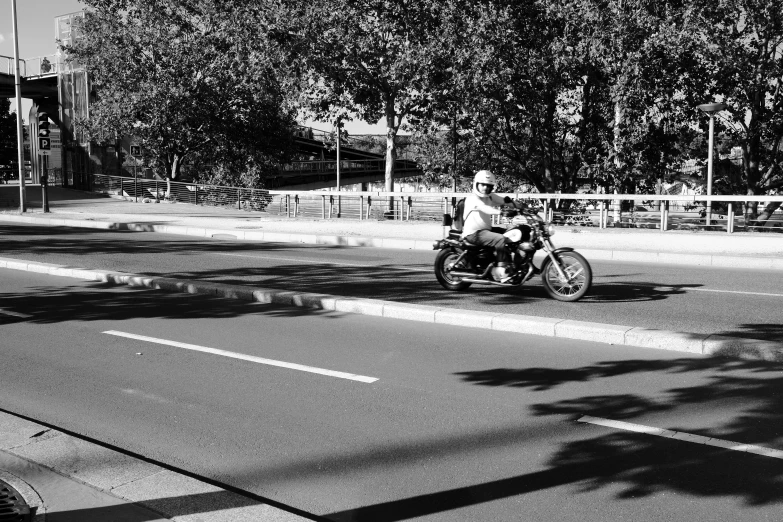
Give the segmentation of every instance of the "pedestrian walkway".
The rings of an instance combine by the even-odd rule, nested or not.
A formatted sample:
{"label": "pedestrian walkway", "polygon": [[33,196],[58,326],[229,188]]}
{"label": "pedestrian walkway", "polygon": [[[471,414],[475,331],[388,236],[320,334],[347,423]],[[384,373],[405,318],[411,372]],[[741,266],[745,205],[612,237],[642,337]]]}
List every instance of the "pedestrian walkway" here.
{"label": "pedestrian walkway", "polygon": [[[29,211],[20,216],[18,209],[0,209],[0,221],[33,223],[52,226],[71,226],[120,230],[136,230],[209,237],[235,238],[241,240],[287,242],[429,250],[436,239],[443,237],[445,228],[438,222],[295,218],[290,218],[221,207],[198,206],[182,203],[144,203],[113,197],[98,197],[92,194],[57,188],[50,188],[50,213],[44,214],[40,208],[40,193],[29,190]],[[783,269],[783,234],[748,232],[729,234],[720,232],[666,231],[639,229],[604,229],[585,227],[559,226],[553,240],[556,245],[576,248],[589,259],[631,261],[757,269]]]}
{"label": "pedestrian walkway", "polygon": [[70,435],[26,419],[0,411],[0,479],[18,491],[29,506],[37,509],[36,522],[216,522],[302,522],[306,519],[251,498],[234,493],[148,461]]}

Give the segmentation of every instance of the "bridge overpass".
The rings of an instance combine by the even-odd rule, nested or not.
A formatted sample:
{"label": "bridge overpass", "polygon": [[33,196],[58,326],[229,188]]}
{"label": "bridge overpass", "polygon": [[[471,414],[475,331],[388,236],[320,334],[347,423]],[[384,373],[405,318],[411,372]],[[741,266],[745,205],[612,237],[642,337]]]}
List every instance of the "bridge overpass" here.
{"label": "bridge overpass", "polygon": [[[330,133],[307,127],[300,127],[294,130],[294,139],[298,153],[318,159],[303,161],[295,161],[281,166],[278,176],[268,179],[267,184],[269,189],[308,190],[336,187],[337,177],[336,148],[333,143],[334,139]],[[340,146],[340,178],[341,186],[353,184],[378,182],[385,180],[385,154],[368,150],[355,140],[349,138]],[[416,161],[402,157],[395,162],[395,178],[415,176],[422,172]]]}
{"label": "bridge overpass", "polygon": [[[299,127],[292,130],[295,140],[297,156],[312,158],[305,161],[295,161],[280,166],[278,174],[267,180],[268,187],[273,189],[310,190],[337,187],[337,166],[336,149],[333,144],[334,137],[329,133],[307,127]],[[53,56],[36,58],[29,60],[20,60],[22,97],[30,99],[34,102],[33,112],[46,111],[52,120],[62,131],[60,90],[59,81],[62,74],[71,72]],[[342,186],[354,184],[378,182],[385,180],[385,154],[368,150],[357,145],[355,140],[348,138],[340,148],[340,180]],[[0,56],[0,97],[15,98],[15,84],[12,58]],[[395,178],[415,176],[421,173],[419,166],[412,160],[404,158],[395,163]],[[37,140],[31,140],[31,157],[34,173],[38,172],[37,163]],[[37,120],[30,115],[31,135],[37,135]]]}

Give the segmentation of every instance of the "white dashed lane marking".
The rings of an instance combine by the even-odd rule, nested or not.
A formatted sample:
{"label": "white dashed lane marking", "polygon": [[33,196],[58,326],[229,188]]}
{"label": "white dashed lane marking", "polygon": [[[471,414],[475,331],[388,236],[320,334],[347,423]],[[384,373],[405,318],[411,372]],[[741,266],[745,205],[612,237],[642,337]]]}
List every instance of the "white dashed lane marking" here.
{"label": "white dashed lane marking", "polygon": [[33,316],[31,315],[15,312],[10,311],[0,308],[0,314],[19,318],[30,318]]}
{"label": "white dashed lane marking", "polygon": [[279,367],[350,380],[366,383],[372,383],[377,382],[378,378],[371,377],[303,365],[295,363],[263,358],[224,350],[146,336],[117,331],[106,331],[102,333],[116,336],[175,347],[237,359],[266,365]]}
{"label": "white dashed lane marking", "polygon": [[577,421],[611,428],[684,441],[699,444],[707,445],[740,452],[751,453],[772,458],[783,459],[783,451],[762,446],[747,444],[693,434],[626,422],[589,416],[581,416]]}

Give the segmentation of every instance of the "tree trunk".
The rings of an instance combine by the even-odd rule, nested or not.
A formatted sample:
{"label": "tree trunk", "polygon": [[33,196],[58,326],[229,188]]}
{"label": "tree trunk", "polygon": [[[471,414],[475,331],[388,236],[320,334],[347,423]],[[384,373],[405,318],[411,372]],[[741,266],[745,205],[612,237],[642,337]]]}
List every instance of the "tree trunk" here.
{"label": "tree trunk", "polygon": [[781,206],[782,202],[771,202],[766,205],[763,211],[759,214],[757,220],[756,218],[755,224],[759,226],[764,226],[769,219],[776,210]]}
{"label": "tree trunk", "polygon": [[[385,185],[386,192],[393,192],[394,188],[394,173],[397,156],[396,141],[397,128],[396,121],[397,116],[394,107],[394,100],[387,100],[386,105],[386,124],[387,128],[386,137]],[[389,216],[393,217],[394,203],[394,197],[390,196],[388,199],[388,208]]]}
{"label": "tree trunk", "polygon": [[[614,162],[616,169],[616,173],[619,174],[622,168],[623,164],[621,157],[621,147],[620,143],[621,135],[621,129],[623,118],[623,112],[621,103],[619,97],[615,102],[614,126],[613,130],[614,136]],[[612,200],[613,212],[613,225],[618,227],[622,220],[622,200]],[[613,193],[618,194],[617,186]]]}
{"label": "tree trunk", "polygon": [[171,181],[175,181],[179,179],[180,174],[182,157],[178,154],[174,154],[170,159],[170,163],[166,166],[167,174],[166,178],[167,186],[165,197],[166,199],[170,199],[171,195]]}

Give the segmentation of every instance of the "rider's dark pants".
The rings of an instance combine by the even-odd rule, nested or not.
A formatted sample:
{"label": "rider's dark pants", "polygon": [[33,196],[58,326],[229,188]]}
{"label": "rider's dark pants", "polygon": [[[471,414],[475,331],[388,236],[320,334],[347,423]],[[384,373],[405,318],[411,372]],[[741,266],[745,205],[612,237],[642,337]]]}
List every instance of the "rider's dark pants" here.
{"label": "rider's dark pants", "polygon": [[509,240],[501,234],[506,230],[498,227],[491,230],[481,230],[469,235],[464,238],[475,245],[490,247],[495,249],[497,263],[505,263],[509,262],[509,256],[505,246]]}

